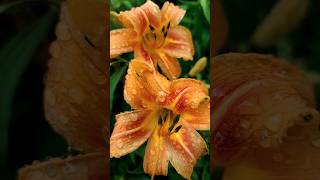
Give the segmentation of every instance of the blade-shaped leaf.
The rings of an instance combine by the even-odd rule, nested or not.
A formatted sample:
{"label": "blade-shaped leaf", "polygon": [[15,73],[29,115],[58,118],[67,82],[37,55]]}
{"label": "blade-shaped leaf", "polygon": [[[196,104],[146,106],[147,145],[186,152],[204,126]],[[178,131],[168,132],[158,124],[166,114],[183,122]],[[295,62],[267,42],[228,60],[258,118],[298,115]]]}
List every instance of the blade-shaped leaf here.
{"label": "blade-shaped leaf", "polygon": [[110,84],[110,112],[112,112],[113,103],[114,95],[116,88],[119,82],[123,76],[127,68],[127,64],[123,66],[122,66],[120,70],[115,72],[111,75]]}
{"label": "blade-shaped leaf", "polygon": [[15,2],[10,2],[1,4],[0,7],[0,13],[2,13],[13,7],[22,3],[26,1],[13,1]]}
{"label": "blade-shaped leaf", "polygon": [[210,23],[210,1],[208,0],[199,0],[201,6],[205,17],[208,22]]}
{"label": "blade-shaped leaf", "polygon": [[10,39],[0,50],[0,82],[1,86],[0,91],[1,96],[0,107],[0,128],[1,126],[0,135],[0,160],[1,158],[0,167],[1,169],[5,168],[7,164],[5,160],[6,158],[8,130],[8,126],[11,113],[11,108],[12,102],[15,92],[16,86],[18,85],[20,78],[22,74],[25,70],[30,60],[31,60],[36,49],[40,43],[47,34],[52,26],[56,15],[56,10],[52,8],[53,9],[49,9],[48,13],[44,16],[36,23],[32,26],[20,32]]}
{"label": "blade-shaped leaf", "polygon": [[30,4],[34,2],[41,3],[59,3],[59,0],[16,0],[18,1],[14,1],[10,2],[10,1],[3,3],[0,4],[0,14],[5,12],[11,9],[12,8],[19,6],[22,7],[19,5],[26,5],[28,3]]}

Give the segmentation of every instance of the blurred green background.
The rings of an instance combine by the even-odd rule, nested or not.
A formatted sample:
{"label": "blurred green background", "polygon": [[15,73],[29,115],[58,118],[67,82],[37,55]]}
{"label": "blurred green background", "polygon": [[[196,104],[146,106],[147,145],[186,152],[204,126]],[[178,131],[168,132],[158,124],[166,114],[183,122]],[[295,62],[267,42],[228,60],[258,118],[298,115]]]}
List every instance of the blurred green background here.
{"label": "blurred green background", "polygon": [[[186,62],[182,60],[179,60],[182,68],[182,72],[181,77],[188,77],[187,74],[196,61],[200,58],[206,56],[209,60],[210,50],[210,0],[193,0],[189,1],[185,0],[177,0],[172,2],[184,9],[187,10],[186,15],[180,24],[190,29],[191,30],[195,47],[195,52],[194,61],[190,62],[191,61]],[[121,58],[115,59],[112,63],[110,69],[111,78],[110,83],[110,110],[111,128],[112,130],[115,120],[115,115],[122,112],[131,110],[129,106],[123,99],[123,94],[124,76],[125,76],[128,63],[132,58],[132,53],[121,55]],[[145,144],[136,151],[119,159],[111,159],[111,179],[120,180],[128,179],[133,180],[137,180],[150,179],[150,176],[143,173],[143,157],[146,144]],[[210,155],[204,156],[198,161],[191,178],[195,180],[200,179],[210,179],[209,166],[210,168]],[[136,7],[144,3],[146,0],[110,0],[110,11],[118,12],[131,9],[132,7]],[[197,79],[201,80],[210,85],[209,77],[210,73],[209,64],[202,73],[197,76]],[[173,168],[170,164],[169,166],[168,177],[156,177],[155,179],[163,178],[170,179],[183,179]],[[121,26],[111,19],[110,23],[111,29],[115,29],[121,27]],[[200,132],[208,144],[209,146],[209,132]],[[161,8],[165,0],[155,0],[154,2],[158,4],[160,8]]]}
{"label": "blurred green background", "polygon": [[45,160],[52,156],[65,156],[68,148],[64,140],[52,130],[44,118],[43,105],[43,96],[44,82],[49,55],[48,50],[49,45],[55,38],[54,31],[54,27],[58,19],[59,6],[60,2],[57,0],[23,0],[25,1],[2,0],[0,3],[0,20],[1,24],[0,33],[0,135],[0,180],[16,179],[16,170],[26,164],[30,164],[35,160]]}
{"label": "blurred green background", "polygon": [[[219,54],[231,52],[254,52],[258,53],[271,54],[277,57],[285,58],[288,61],[302,68],[308,76],[312,76],[316,86],[316,94],[318,105],[319,107],[320,97],[320,84],[319,80],[320,66],[320,10],[320,0],[310,0],[307,14],[301,23],[294,29],[286,35],[282,36],[275,44],[267,48],[260,48],[254,45],[251,41],[251,39],[257,27],[269,13],[272,8],[279,0],[248,0],[244,1],[234,0],[222,0],[222,3],[225,15],[229,25],[229,33],[227,42],[225,44],[224,48],[219,51]],[[220,180],[224,169],[219,168],[213,175],[212,179]]]}

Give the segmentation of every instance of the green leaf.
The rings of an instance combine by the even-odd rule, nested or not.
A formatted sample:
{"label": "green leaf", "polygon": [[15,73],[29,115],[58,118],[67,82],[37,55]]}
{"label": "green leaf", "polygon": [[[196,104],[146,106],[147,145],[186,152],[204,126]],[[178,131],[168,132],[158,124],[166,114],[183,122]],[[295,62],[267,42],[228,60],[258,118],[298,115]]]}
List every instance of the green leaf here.
{"label": "green leaf", "polygon": [[[32,58],[34,53],[36,49],[39,45],[42,40],[46,37],[54,22],[57,12],[54,8],[50,8],[46,14],[36,23],[18,33],[10,39],[6,44],[1,47],[0,52],[0,82],[1,86],[0,91],[1,96],[0,107],[0,128],[1,126],[0,135],[0,167],[2,170],[7,167],[7,163],[6,159],[7,153],[7,146],[9,122],[12,111],[12,104],[15,93],[15,90],[18,85],[21,76],[27,67],[28,64]],[[1,171],[4,173],[6,171]]]}
{"label": "green leaf", "polygon": [[117,0],[113,0],[109,1],[111,2],[111,9],[114,10],[118,9],[121,5],[121,1]]}
{"label": "green leaf", "polygon": [[4,3],[0,5],[0,13],[3,13],[9,9],[15,6],[23,3],[24,2],[26,1],[13,1],[15,2],[10,2]]}
{"label": "green leaf", "polygon": [[59,0],[16,0],[18,1],[8,2],[7,2],[0,4],[0,14],[3,13],[16,6],[24,5],[26,3],[38,2],[41,3],[49,3],[58,4],[59,2]]}
{"label": "green leaf", "polygon": [[209,24],[210,22],[210,1],[208,0],[199,0],[199,2],[201,6],[205,17]]}
{"label": "green leaf", "polygon": [[121,69],[113,73],[110,80],[110,112],[112,112],[113,103],[114,95],[116,88],[118,84],[125,72],[127,68],[127,64],[125,64],[125,65],[121,67]]}
{"label": "green leaf", "polygon": [[130,174],[139,175],[144,174],[143,163],[143,161],[141,161],[135,168],[134,170],[128,170],[129,175]]}
{"label": "green leaf", "polygon": [[190,6],[194,6],[198,5],[198,2],[196,1],[191,1],[187,0],[189,1],[183,0],[177,0],[184,5]]}
{"label": "green leaf", "polygon": [[205,179],[210,179],[210,174],[208,168],[209,170],[209,165],[207,164],[205,164],[205,167],[203,169],[202,176],[201,174],[202,178],[200,179],[207,180]]}

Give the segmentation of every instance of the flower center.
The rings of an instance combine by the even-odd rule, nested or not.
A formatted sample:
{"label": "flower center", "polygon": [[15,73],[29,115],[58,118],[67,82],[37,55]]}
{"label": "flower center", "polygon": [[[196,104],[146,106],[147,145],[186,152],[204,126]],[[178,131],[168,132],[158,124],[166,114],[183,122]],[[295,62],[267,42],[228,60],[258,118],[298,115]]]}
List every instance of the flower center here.
{"label": "flower center", "polygon": [[159,124],[162,128],[161,127],[161,132],[165,134],[169,133],[178,132],[181,127],[179,120],[180,116],[174,113],[170,110],[166,109],[161,109],[160,112],[160,116],[158,120],[158,126]]}
{"label": "flower center", "polygon": [[163,46],[164,43],[168,33],[168,31],[170,27],[170,22],[166,24],[165,24],[160,28],[154,29],[150,24],[148,32],[144,35],[143,39],[144,45],[145,43],[146,48],[150,50],[157,49]]}

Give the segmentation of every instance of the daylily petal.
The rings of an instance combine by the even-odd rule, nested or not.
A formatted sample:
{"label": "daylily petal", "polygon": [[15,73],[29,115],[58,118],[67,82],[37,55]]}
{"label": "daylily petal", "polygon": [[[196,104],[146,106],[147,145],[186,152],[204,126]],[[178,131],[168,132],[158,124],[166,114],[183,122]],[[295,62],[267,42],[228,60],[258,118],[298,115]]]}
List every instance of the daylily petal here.
{"label": "daylily petal", "polygon": [[168,2],[165,2],[161,10],[162,17],[162,21],[164,21],[166,23],[170,22],[171,26],[173,26],[178,25],[184,16],[186,12],[186,11],[177,6],[174,5],[174,4],[167,1]]}
{"label": "daylily petal", "polygon": [[154,175],[165,175],[166,177],[168,170],[168,163],[169,159],[167,150],[165,146],[165,137],[161,135],[160,130],[161,132],[161,127],[158,127],[153,133],[153,134],[149,140],[145,151],[144,160],[144,165],[143,163],[145,173],[146,173],[150,174],[153,178]]}
{"label": "daylily petal", "polygon": [[176,26],[174,27],[173,27],[168,30],[168,34],[166,38],[165,43],[163,47],[163,51],[172,57],[178,58],[182,58],[185,60],[192,60],[193,58],[194,53],[194,49],[191,32],[186,28],[182,26]]}
{"label": "daylily petal", "polygon": [[150,136],[152,132],[155,128],[156,122],[157,124],[158,113],[157,111],[147,110],[135,110],[137,111],[127,112],[116,115],[116,122],[110,140],[110,157],[120,157],[134,151],[146,141]]}
{"label": "daylily petal", "polygon": [[129,28],[125,28],[123,29],[119,29],[110,31],[110,58],[113,58],[124,53],[130,52],[134,50],[133,49],[137,41],[137,35],[135,31],[133,29]]}
{"label": "daylily petal", "polygon": [[198,108],[189,108],[180,114],[180,122],[186,126],[190,127],[194,129],[201,130],[209,130],[210,128],[210,102],[209,100],[205,100],[200,104]]}
{"label": "daylily petal", "polygon": [[145,12],[141,7],[136,7],[138,8],[132,8],[131,10],[127,11],[120,12],[119,16],[118,14],[118,19],[125,27],[134,29],[138,35],[143,35],[149,28],[149,21],[147,16]]}
{"label": "daylily petal", "polygon": [[147,107],[152,107],[156,106],[156,103],[152,100],[154,100],[154,97],[147,91],[143,90],[143,86],[142,82],[139,81],[135,71],[132,67],[130,62],[128,73],[125,78],[124,93],[124,98],[127,103],[134,109],[141,109]]}
{"label": "daylily petal", "polygon": [[107,116],[106,85],[108,79],[106,74],[107,70],[104,53],[95,48],[86,41],[83,33],[73,26],[73,20],[69,14],[66,4],[64,2],[61,8],[61,18],[56,28],[57,40],[52,43],[50,47],[50,53],[52,57],[49,62],[47,77],[45,84],[44,99],[44,108],[46,117],[52,127],[60,134],[65,137],[68,142],[69,146],[80,151],[89,152],[106,149],[107,145],[106,138]]}
{"label": "daylily petal", "polygon": [[91,180],[104,179],[108,179],[108,167],[106,158],[108,154],[104,153],[92,153],[84,155],[80,155],[73,157],[69,157],[65,159],[53,158],[47,161],[39,163],[34,163],[23,168],[19,170],[18,175],[18,180],[60,180],[64,179]]}
{"label": "daylily petal", "polygon": [[156,71],[153,66],[142,60],[136,59],[131,61],[129,66],[128,73],[126,77],[125,85],[124,90],[124,97],[127,102],[135,109],[144,108],[148,107],[151,108],[155,108],[158,106],[158,102],[164,101],[164,99],[168,91],[170,83],[167,79]]}
{"label": "daylily petal", "polygon": [[157,59],[157,61],[163,73],[170,79],[175,79],[179,77],[181,72],[181,68],[179,63],[177,59],[169,56],[167,54],[160,52],[159,51],[158,56],[154,56],[154,59]]}
{"label": "daylily petal", "polygon": [[149,52],[147,51],[142,43],[138,43],[134,48],[134,58],[137,59],[141,59],[147,62],[151,63],[156,64],[156,60],[152,59]]}
{"label": "daylily petal", "polygon": [[165,105],[167,108],[179,114],[185,111],[189,108],[197,108],[203,100],[208,100],[209,96],[208,95],[208,88],[204,86],[204,84],[200,81],[192,79],[182,78],[181,79],[173,80],[170,87],[170,92],[166,98]]}
{"label": "daylily petal", "polygon": [[107,44],[106,40],[107,36],[107,31],[106,12],[107,2],[103,1],[95,0],[96,1],[88,0],[66,0],[67,10],[70,15],[70,19],[74,22],[72,23],[75,27],[77,29],[86,36],[87,39],[96,47],[101,51],[104,52],[107,50]]}
{"label": "daylily petal", "polygon": [[201,156],[207,153],[207,150],[206,143],[202,138],[198,132],[191,128],[186,127],[182,126],[178,131],[171,134],[168,138],[166,142],[167,142],[167,146],[169,153],[169,159],[174,168],[176,169],[179,174],[188,179],[190,179],[191,173],[192,175],[193,168],[200,157]]}
{"label": "daylily petal", "polygon": [[291,128],[288,132],[288,136],[282,140],[284,141],[276,147],[268,148],[253,148],[240,160],[227,167],[224,172],[224,179],[229,180],[237,180],[240,176],[245,179],[256,180],[300,180],[302,179],[307,180],[320,179],[320,156],[319,152],[320,142],[320,134],[318,129],[319,121],[315,121],[297,125]]}
{"label": "daylily petal", "polygon": [[141,6],[141,7],[144,11],[151,25],[155,28],[159,28],[160,26],[161,17],[160,10],[157,4],[156,4],[150,0],[148,0],[146,3]]}

